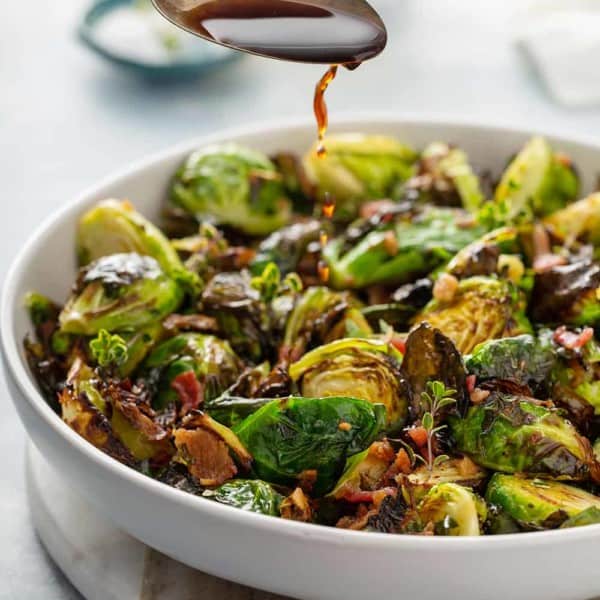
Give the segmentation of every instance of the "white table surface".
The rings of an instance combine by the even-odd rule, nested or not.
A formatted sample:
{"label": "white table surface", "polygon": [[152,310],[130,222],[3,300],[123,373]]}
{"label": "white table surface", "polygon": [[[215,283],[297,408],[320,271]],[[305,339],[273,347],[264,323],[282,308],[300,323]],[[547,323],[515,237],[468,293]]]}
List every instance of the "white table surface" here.
{"label": "white table surface", "polygon": [[[0,282],[13,256],[34,227],[48,214],[92,182],[132,160],[181,140],[230,125],[274,117],[310,115],[312,87],[323,69],[312,66],[296,66],[248,57],[202,80],[175,85],[149,85],[114,70],[80,45],[73,30],[85,3],[81,0],[62,0],[58,2],[4,2],[0,14],[0,200]],[[511,8],[524,2],[498,0],[372,0],[386,20],[390,34],[389,46],[380,58],[352,73],[341,72],[329,95],[331,121],[343,110],[378,110],[437,113],[467,119],[515,124],[560,133],[600,137],[600,108],[572,111],[554,105],[512,43]],[[0,373],[0,454],[3,463],[0,472],[0,599],[67,599],[79,597],[41,549],[32,529],[25,494],[23,474],[24,431],[18,421]]]}

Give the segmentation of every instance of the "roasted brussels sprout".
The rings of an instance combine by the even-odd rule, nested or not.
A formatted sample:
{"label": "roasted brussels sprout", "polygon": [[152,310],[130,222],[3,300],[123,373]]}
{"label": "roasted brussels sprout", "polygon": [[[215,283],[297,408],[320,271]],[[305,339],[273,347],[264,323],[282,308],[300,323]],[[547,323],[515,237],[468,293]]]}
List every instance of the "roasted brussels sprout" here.
{"label": "roasted brussels sprout", "polygon": [[527,529],[548,529],[555,528],[566,522],[570,518],[575,518],[591,508],[600,509],[600,498],[576,487],[555,481],[536,479],[528,479],[512,475],[497,473],[491,479],[486,492],[486,499],[488,503],[498,506],[523,527]]}
{"label": "roasted brussels sprout", "polygon": [[588,242],[596,246],[600,244],[600,193],[595,193],[587,197],[571,204],[547,216],[543,219],[543,223],[553,231],[553,233],[559,236],[567,242],[577,239],[583,242]]}
{"label": "roasted brussels sprout", "polygon": [[592,475],[597,478],[597,467],[589,441],[578,433],[574,427],[554,410],[523,396],[517,396],[493,392],[483,403],[470,407],[464,419],[450,417],[450,427],[458,450],[467,454],[479,465],[507,473],[525,473],[536,476],[569,480],[587,480]]}
{"label": "roasted brussels sprout", "polygon": [[480,187],[479,180],[470,166],[467,154],[461,149],[442,142],[435,142],[428,145],[423,151],[419,162],[417,175],[409,180],[406,185],[408,191],[418,191],[420,200],[438,205],[455,206],[461,206],[470,212],[476,212],[484,201],[484,197]]}
{"label": "roasted brussels sprout", "polygon": [[560,323],[576,325],[588,325],[592,326],[600,323],[600,301],[597,295],[597,290],[600,286],[600,265],[589,260],[583,260],[570,264],[553,267],[536,275],[532,294],[531,313],[533,319],[543,323]]}
{"label": "roasted brussels sprout", "polygon": [[327,156],[318,156],[316,144],[304,158],[304,165],[309,178],[315,183],[318,197],[323,198],[325,194],[331,194],[336,203],[336,219],[346,221],[356,217],[360,201],[373,200],[389,197],[397,185],[408,179],[414,172],[414,164],[417,158],[416,152],[409,147],[392,138],[376,135],[344,134],[327,136]]}
{"label": "roasted brussels sprout", "polygon": [[236,479],[228,482],[213,490],[206,490],[203,495],[220,503],[235,507],[244,510],[272,516],[279,516],[279,508],[284,497],[276,491],[271,485],[263,481],[255,480]]}
{"label": "roasted brussels sprout", "polygon": [[180,403],[183,413],[196,408],[205,401],[218,397],[222,392],[235,382],[242,369],[241,361],[233,351],[228,342],[211,335],[185,333],[166,340],[155,347],[145,361],[143,367],[150,382],[155,386],[156,390],[153,401],[155,408],[162,409],[173,403]]}
{"label": "roasted brussels sprout", "polygon": [[592,506],[574,516],[569,518],[560,525],[561,529],[584,526],[594,524],[600,524],[600,506]]}
{"label": "roasted brussels sprout", "polygon": [[543,337],[539,338],[527,334],[517,336],[487,341],[475,347],[472,354],[465,358],[465,365],[469,373],[475,375],[478,381],[484,381],[490,379],[499,379],[512,381],[523,386],[528,386],[534,391],[541,385],[547,382],[557,362],[556,352],[549,340]]}
{"label": "roasted brussels sprout", "polygon": [[471,490],[455,483],[442,483],[433,487],[420,502],[417,509],[418,515],[423,525],[432,524],[434,535],[457,536],[477,536],[481,534],[481,525],[485,520],[487,513],[485,502],[474,494]]}
{"label": "roasted brussels sprout", "polygon": [[173,183],[171,195],[172,202],[201,221],[206,220],[231,226],[251,235],[267,234],[286,224],[290,216],[290,203],[286,198],[281,178],[274,165],[267,157],[259,152],[233,144],[207,146],[191,154],[177,173]]}
{"label": "roasted brussels sprout", "polygon": [[576,199],[579,189],[579,179],[567,157],[555,153],[546,140],[541,137],[533,137],[523,148],[507,167],[496,189],[493,202],[484,205],[481,217],[485,221],[496,226],[516,223],[531,220],[532,216],[545,216],[562,208]]}
{"label": "roasted brussels sprout", "polygon": [[408,390],[399,368],[402,356],[391,344],[376,340],[345,338],[317,348],[306,354],[298,361],[290,365],[289,371],[292,381],[299,381],[299,389],[304,397],[350,396],[366,400],[374,404],[383,404],[387,410],[386,426],[389,431],[398,430],[405,422],[408,411]]}
{"label": "roasted brussels sprout", "polygon": [[481,236],[483,230],[477,225],[460,223],[465,214],[451,209],[437,208],[427,208],[410,221],[402,218],[396,223],[369,232],[361,239],[356,241],[348,248],[344,237],[335,238],[323,249],[323,256],[330,268],[330,285],[338,289],[359,289],[375,283],[386,284],[401,284],[426,274],[445,263],[464,246]]}
{"label": "roasted brussels sprout", "polygon": [[479,344],[491,339],[513,336],[531,331],[531,326],[524,312],[525,302],[523,294],[509,282],[489,277],[471,277],[461,281],[451,301],[432,300],[414,319],[414,323],[428,322],[432,326],[439,329],[452,340],[461,353],[466,354],[470,352]]}
{"label": "roasted brussels sprout", "polygon": [[179,285],[164,273],[155,259],[147,256],[130,253],[102,257],[81,269],[74,291],[60,314],[59,320],[62,332],[81,335],[96,335],[102,328],[111,331],[132,331],[148,325],[161,319],[178,308],[183,298],[183,293]]}
{"label": "roasted brussels sprout", "polygon": [[255,459],[253,466],[257,476],[269,482],[290,485],[306,476],[309,470],[314,474],[313,492],[318,496],[330,490],[343,470],[346,459],[367,447],[381,430],[385,419],[384,405],[373,405],[366,401],[353,398],[332,397],[324,398],[289,398],[272,401],[234,427],[234,431]]}

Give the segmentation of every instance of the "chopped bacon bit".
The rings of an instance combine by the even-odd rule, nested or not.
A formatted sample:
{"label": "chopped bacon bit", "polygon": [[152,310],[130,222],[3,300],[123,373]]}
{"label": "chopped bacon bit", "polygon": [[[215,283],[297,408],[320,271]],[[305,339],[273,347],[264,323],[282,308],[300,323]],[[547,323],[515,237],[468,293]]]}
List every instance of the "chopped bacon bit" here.
{"label": "chopped bacon bit", "polygon": [[440,302],[451,302],[456,294],[459,283],[456,277],[447,273],[440,274],[433,287],[433,297]]}
{"label": "chopped bacon bit", "polygon": [[363,503],[369,503],[373,502],[374,491],[364,491],[361,490],[349,492],[342,497],[347,502],[356,504]]}
{"label": "chopped bacon bit", "polygon": [[368,455],[376,458],[386,462],[390,462],[395,459],[395,455],[394,450],[388,440],[379,441],[373,442],[369,448]]}
{"label": "chopped bacon bit", "polygon": [[580,349],[592,339],[595,331],[590,327],[585,327],[579,334],[568,330],[564,325],[555,330],[553,337],[554,341],[565,348],[571,350]]}
{"label": "chopped bacon bit", "polygon": [[411,463],[410,458],[408,454],[404,448],[401,448],[398,452],[395,459],[394,465],[397,467],[398,471],[404,474],[409,474],[411,471]]}
{"label": "chopped bacon bit", "polygon": [[466,384],[467,390],[470,394],[475,389],[476,383],[476,376],[474,375],[468,375],[466,379]]}
{"label": "chopped bacon bit", "polygon": [[395,233],[392,231],[387,231],[384,236],[383,243],[384,248],[389,255],[393,256],[397,255],[399,248]]}
{"label": "chopped bacon bit", "polygon": [[342,431],[349,431],[352,429],[352,425],[350,423],[346,422],[340,422],[338,426],[338,429]]}
{"label": "chopped bacon bit", "polygon": [[361,218],[368,219],[372,217],[381,212],[391,211],[395,208],[396,204],[395,202],[389,199],[382,199],[380,200],[370,201],[362,204],[360,208],[360,214]]}
{"label": "chopped bacon bit", "polygon": [[427,432],[424,427],[418,426],[417,427],[413,427],[407,431],[407,434],[416,445],[416,446],[420,448],[424,447],[427,443]]}
{"label": "chopped bacon bit", "polygon": [[299,486],[302,490],[308,493],[312,490],[317,479],[318,473],[316,469],[308,469],[301,472],[298,477]]}
{"label": "chopped bacon bit", "polygon": [[454,461],[460,475],[465,478],[478,475],[480,472],[479,468],[469,457],[465,456],[462,459]]}
{"label": "chopped bacon bit", "polygon": [[404,355],[406,352],[406,344],[405,339],[397,334],[393,334],[391,339],[390,342],[398,351]]}
{"label": "chopped bacon bit", "polygon": [[486,400],[490,395],[490,391],[481,389],[476,387],[470,394],[470,399],[473,404],[479,404]]}
{"label": "chopped bacon bit", "polygon": [[397,489],[392,487],[384,487],[373,492],[373,504],[378,508],[383,500],[388,496],[397,494]]}
{"label": "chopped bacon bit", "polygon": [[292,494],[283,500],[280,506],[280,513],[282,518],[287,519],[304,522],[308,522],[312,520],[312,509],[310,505],[309,500],[301,488],[296,488]]}
{"label": "chopped bacon bit", "polygon": [[532,237],[534,258],[545,254],[551,254],[551,250],[550,239],[547,231],[544,226],[540,224],[536,224],[533,229],[533,235]]}
{"label": "chopped bacon bit", "polygon": [[192,410],[197,408],[203,400],[203,388],[197,378],[193,371],[187,371],[176,376],[171,383],[171,387],[178,395],[181,402],[181,413],[185,414]]}
{"label": "chopped bacon bit", "polygon": [[545,253],[535,257],[533,264],[534,271],[537,273],[541,273],[549,270],[554,267],[564,265],[568,263],[565,257],[555,254],[549,253]]}

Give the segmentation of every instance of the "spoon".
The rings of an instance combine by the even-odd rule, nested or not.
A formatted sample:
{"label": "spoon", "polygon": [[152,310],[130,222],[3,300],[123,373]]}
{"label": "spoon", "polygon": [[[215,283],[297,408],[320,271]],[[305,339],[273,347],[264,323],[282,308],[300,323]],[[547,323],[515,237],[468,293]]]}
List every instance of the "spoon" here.
{"label": "spoon", "polygon": [[387,40],[386,28],[378,13],[364,0],[152,0],[154,5],[161,14],[180,28],[213,42],[238,50],[265,57],[302,62],[336,64],[344,64],[352,68],[364,61],[378,55],[385,47]]}

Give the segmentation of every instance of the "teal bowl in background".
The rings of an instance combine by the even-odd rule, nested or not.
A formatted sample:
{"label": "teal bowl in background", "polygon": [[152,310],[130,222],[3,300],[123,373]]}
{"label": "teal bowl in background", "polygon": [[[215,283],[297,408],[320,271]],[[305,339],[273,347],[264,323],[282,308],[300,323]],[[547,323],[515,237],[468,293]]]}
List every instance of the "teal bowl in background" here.
{"label": "teal bowl in background", "polygon": [[[176,79],[195,78],[234,61],[241,57],[241,53],[203,40],[176,28],[153,11],[154,7],[138,8],[140,0],[97,0],[85,13],[78,27],[78,37],[88,48],[115,66],[139,76],[152,79]],[[154,50],[144,55],[144,40],[131,39],[131,47],[126,47],[126,40],[110,39],[109,32],[105,31],[109,19],[116,25],[115,18],[120,18],[125,29],[118,35],[131,34],[131,29],[139,29],[138,34],[146,29],[148,49]],[[161,32],[152,30],[154,21],[158,28],[168,33],[169,38],[161,41]],[[180,44],[180,48],[171,46],[174,40]],[[162,56],[160,50],[161,44],[163,49]]]}

